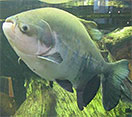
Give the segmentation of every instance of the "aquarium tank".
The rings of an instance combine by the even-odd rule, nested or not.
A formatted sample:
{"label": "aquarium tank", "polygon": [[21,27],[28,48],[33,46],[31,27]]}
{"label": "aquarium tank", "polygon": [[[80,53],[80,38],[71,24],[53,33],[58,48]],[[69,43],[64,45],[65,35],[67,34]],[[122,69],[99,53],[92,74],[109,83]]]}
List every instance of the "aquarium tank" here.
{"label": "aquarium tank", "polygon": [[0,0],[0,117],[132,117],[132,0]]}

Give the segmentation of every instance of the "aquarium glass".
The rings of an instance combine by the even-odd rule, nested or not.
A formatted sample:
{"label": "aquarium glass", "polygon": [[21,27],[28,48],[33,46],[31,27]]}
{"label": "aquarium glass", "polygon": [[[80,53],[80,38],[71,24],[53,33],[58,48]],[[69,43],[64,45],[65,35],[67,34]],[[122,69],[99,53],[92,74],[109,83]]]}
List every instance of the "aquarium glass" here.
{"label": "aquarium glass", "polygon": [[[9,116],[18,117],[132,117],[132,0],[0,0],[0,117],[11,117]],[[23,15],[20,19],[18,15],[16,19],[6,20],[8,17],[31,10],[36,10],[42,8],[46,8],[53,8],[43,13],[50,14],[45,16],[42,12],[32,13],[33,12]],[[24,57],[18,56],[20,52],[15,52],[13,48],[18,48],[23,51],[28,55],[36,52],[35,48],[38,49],[37,59],[31,57],[26,64]],[[9,31],[17,35],[15,39],[20,38],[23,43],[16,39],[16,46],[13,42],[9,42],[8,37],[13,38],[13,36],[7,35],[4,27],[5,21],[7,26],[12,25]],[[65,11],[60,15],[55,9],[56,8]],[[45,60],[47,62],[45,66],[42,65]],[[40,38],[38,42],[34,38]],[[37,69],[41,71],[41,73],[37,73]],[[32,68],[28,63],[35,67]],[[14,31],[19,30],[18,33]],[[28,36],[26,38],[22,35]]]}

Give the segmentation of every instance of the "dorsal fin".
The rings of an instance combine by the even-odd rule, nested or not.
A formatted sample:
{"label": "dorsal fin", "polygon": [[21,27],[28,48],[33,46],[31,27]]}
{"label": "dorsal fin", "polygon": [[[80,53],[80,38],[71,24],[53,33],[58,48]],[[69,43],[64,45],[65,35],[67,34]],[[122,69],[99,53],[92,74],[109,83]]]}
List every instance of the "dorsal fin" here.
{"label": "dorsal fin", "polygon": [[100,32],[97,28],[97,24],[93,21],[89,21],[82,19],[79,18],[79,19],[85,27],[87,31],[91,37],[92,39],[96,41],[101,40],[102,36],[103,36],[102,32]]}

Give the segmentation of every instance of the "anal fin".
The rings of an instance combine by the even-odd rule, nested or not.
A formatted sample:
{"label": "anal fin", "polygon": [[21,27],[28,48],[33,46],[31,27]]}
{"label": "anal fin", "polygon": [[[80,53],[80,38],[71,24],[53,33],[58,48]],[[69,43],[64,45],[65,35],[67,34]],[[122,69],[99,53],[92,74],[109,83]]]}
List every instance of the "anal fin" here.
{"label": "anal fin", "polygon": [[85,105],[84,104],[85,108],[91,101],[95,96],[99,88],[100,84],[100,77],[98,76],[94,76],[87,84],[84,90],[83,94],[83,98]]}
{"label": "anal fin", "polygon": [[95,76],[89,81],[87,81],[89,82],[85,84],[87,85],[83,85],[85,86],[81,88],[83,89],[77,89],[77,100],[78,106],[80,110],[84,110],[82,109],[87,106],[95,96],[99,88],[100,84],[100,77],[97,75]]}
{"label": "anal fin", "polygon": [[85,105],[83,99],[83,91],[77,91],[77,103],[80,110],[83,110],[84,107],[83,106]]}

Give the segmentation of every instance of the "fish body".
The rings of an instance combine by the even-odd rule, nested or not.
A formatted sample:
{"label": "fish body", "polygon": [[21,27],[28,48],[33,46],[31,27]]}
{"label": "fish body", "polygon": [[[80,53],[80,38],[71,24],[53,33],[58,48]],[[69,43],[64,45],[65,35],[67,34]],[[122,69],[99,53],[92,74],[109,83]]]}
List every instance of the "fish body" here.
{"label": "fish body", "polygon": [[[93,43],[91,39],[82,23],[74,16],[68,13],[65,14],[65,12],[61,10],[56,9],[52,10],[52,8],[46,8],[42,13],[45,15],[41,15],[41,11],[43,9],[37,9],[39,10],[35,13],[39,12],[40,14],[40,15],[38,19],[34,17],[31,19],[28,20],[30,20],[29,23],[33,20],[32,24],[34,24],[34,27],[39,25],[42,25],[41,29],[42,27],[43,29],[43,23],[47,22],[49,25],[52,31],[53,38],[55,45],[52,46],[54,46],[48,54],[52,54],[56,52],[60,53],[61,56],[63,60],[64,61],[60,64],[58,64],[48,61],[42,58],[33,56],[29,56],[29,54],[25,54],[21,52],[21,47],[19,50],[16,46],[17,46],[19,46],[19,45],[16,41],[16,45],[14,47],[19,56],[28,64],[33,71],[37,70],[36,72],[43,77],[48,80],[53,80],[56,78],[63,79],[65,78],[61,78],[62,76],[66,78],[67,74],[71,74],[72,77],[69,77],[69,79],[73,79],[74,77],[73,78],[74,71],[78,72],[77,68],[79,69],[82,59],[88,57],[86,58],[93,57],[90,59],[94,59],[93,61],[100,63],[101,61],[102,65],[104,62],[102,58],[102,57],[98,51],[99,51],[95,45]],[[28,46],[26,47],[25,43],[27,42],[25,41],[22,46],[22,50],[23,49],[24,45],[26,49],[24,52],[27,50]],[[26,14],[23,14],[25,18],[26,16],[27,18]],[[39,18],[40,20],[40,24],[38,22]],[[64,23],[60,25],[60,22],[62,22]],[[87,41],[89,38],[91,41]],[[46,73],[50,73],[48,74],[46,76]],[[37,19],[35,21],[33,19],[34,19]],[[45,66],[47,67],[45,70]],[[63,18],[64,16],[65,18],[65,19]],[[39,68],[36,67],[39,66]],[[39,32],[39,27],[38,30]],[[81,37],[81,42],[80,40]],[[51,68],[50,66],[51,63]],[[57,25],[58,23],[58,27]],[[88,46],[89,44],[89,48]],[[48,68],[49,66],[49,70]]]}
{"label": "fish body", "polygon": [[[99,88],[101,82],[103,88],[102,93],[103,91],[103,102],[105,110],[110,110],[117,105],[120,98],[121,86],[122,80],[126,78],[129,72],[128,67],[128,60],[122,60],[115,63],[109,63],[105,62],[98,49],[95,45],[91,38],[96,36],[90,36],[90,33],[92,30],[90,32],[86,30],[85,26],[80,22],[78,18],[71,14],[65,11],[59,9],[53,8],[41,8],[38,9],[27,11],[10,17],[6,19],[6,21],[3,25],[3,30],[9,42],[14,49],[18,56],[27,64],[29,68],[43,78],[50,81],[55,81],[61,86],[68,91],[73,92],[72,87],[76,89],[77,93],[77,97],[78,107],[82,110],[94,97]],[[100,74],[105,77],[101,80]],[[95,33],[91,33],[93,35]],[[110,92],[110,94],[106,93]]]}

